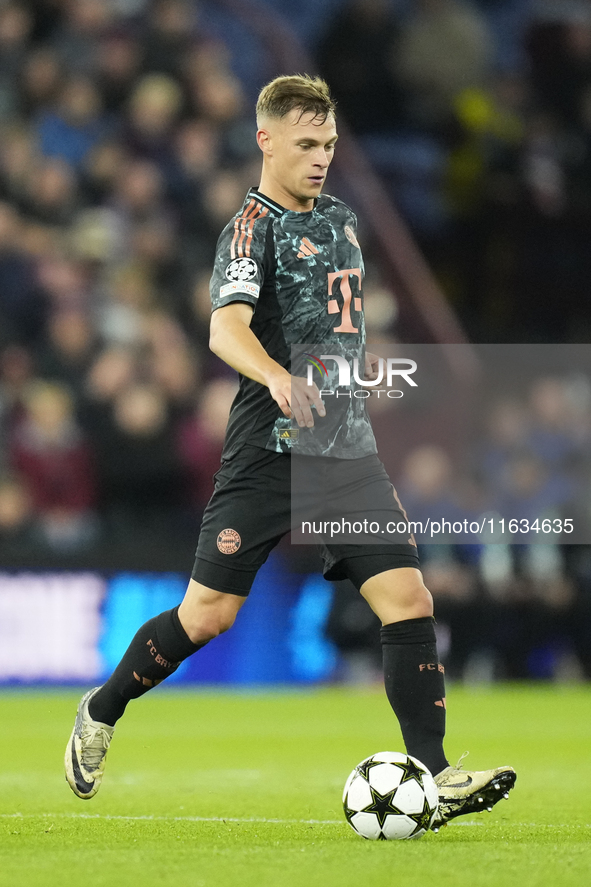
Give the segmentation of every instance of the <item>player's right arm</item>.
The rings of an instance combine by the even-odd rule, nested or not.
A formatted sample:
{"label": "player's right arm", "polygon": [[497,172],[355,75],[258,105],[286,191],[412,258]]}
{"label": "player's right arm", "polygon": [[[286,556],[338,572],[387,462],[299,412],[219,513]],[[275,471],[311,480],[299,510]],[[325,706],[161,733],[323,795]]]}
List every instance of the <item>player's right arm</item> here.
{"label": "player's right arm", "polygon": [[241,374],[267,387],[284,416],[295,419],[300,426],[315,424],[310,405],[315,404],[318,415],[326,414],[317,386],[307,386],[305,379],[293,376],[268,354],[250,327],[252,317],[262,292],[265,278],[273,264],[273,248],[272,233],[268,225],[267,210],[256,199],[256,195],[249,196],[241,212],[226,227],[218,240],[215,263],[210,285],[210,291],[213,310],[210,331],[210,346],[212,351]]}
{"label": "player's right arm", "polygon": [[308,386],[306,379],[291,375],[287,370],[269,356],[250,328],[251,321],[254,310],[253,306],[245,302],[235,301],[217,309],[212,314],[210,330],[210,348],[214,353],[240,373],[267,387],[271,395],[285,416],[296,420],[300,426],[313,427],[314,421],[310,404],[314,404],[319,415],[324,416],[325,410],[317,385]]}

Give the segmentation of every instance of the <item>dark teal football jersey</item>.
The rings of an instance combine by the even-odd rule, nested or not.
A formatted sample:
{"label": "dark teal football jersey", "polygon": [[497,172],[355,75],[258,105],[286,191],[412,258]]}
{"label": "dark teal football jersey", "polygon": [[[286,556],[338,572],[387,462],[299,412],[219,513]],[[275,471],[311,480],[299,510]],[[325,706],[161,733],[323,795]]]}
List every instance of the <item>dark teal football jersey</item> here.
{"label": "dark teal football jersey", "polygon": [[[246,302],[254,307],[251,329],[269,355],[289,372],[304,376],[313,358],[332,352],[363,364],[365,337],[362,286],[364,272],[363,261],[356,235],[356,217],[350,208],[334,197],[321,194],[311,212],[288,211],[253,188],[248,192],[243,207],[220,234],[210,289],[213,311],[233,302]],[[241,375],[239,391],[232,406],[222,458],[229,458],[247,442],[277,452],[296,451],[340,458],[358,458],[377,452],[364,398],[354,396],[355,382],[348,397],[343,390],[338,398],[338,367],[335,361],[322,361],[324,375],[313,377],[319,388],[335,393],[323,397],[328,416],[315,418],[315,429],[297,429],[293,420],[285,418],[266,387]]]}

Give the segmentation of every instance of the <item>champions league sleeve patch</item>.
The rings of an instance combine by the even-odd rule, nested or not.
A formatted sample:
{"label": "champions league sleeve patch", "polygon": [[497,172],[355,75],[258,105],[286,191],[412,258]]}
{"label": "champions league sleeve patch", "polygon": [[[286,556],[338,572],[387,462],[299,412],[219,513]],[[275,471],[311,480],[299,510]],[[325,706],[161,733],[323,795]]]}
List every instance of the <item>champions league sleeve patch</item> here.
{"label": "champions league sleeve patch", "polygon": [[258,273],[258,268],[256,262],[249,258],[241,257],[243,258],[237,258],[231,261],[226,268],[225,275],[228,280],[237,282],[248,281],[256,277]]}

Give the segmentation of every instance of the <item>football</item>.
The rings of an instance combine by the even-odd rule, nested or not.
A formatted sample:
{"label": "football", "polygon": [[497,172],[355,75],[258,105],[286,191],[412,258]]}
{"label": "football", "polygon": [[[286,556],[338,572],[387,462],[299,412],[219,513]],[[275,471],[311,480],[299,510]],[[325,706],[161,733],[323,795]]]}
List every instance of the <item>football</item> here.
{"label": "football", "polygon": [[421,837],[431,826],[438,809],[438,790],[431,773],[419,760],[402,753],[385,751],[377,753],[358,764],[347,779],[343,793],[343,806],[347,821],[358,834],[369,840],[401,840]]}

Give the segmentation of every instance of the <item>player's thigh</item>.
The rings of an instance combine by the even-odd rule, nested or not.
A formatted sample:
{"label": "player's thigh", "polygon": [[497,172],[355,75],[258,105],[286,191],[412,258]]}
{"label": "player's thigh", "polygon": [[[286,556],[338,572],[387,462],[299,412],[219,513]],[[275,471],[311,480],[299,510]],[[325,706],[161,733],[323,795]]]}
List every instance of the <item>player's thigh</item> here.
{"label": "player's thigh", "polygon": [[[334,480],[335,492],[331,504],[332,509],[337,505],[341,511],[333,510],[332,515],[337,521],[342,520],[346,531],[337,536],[326,537],[320,550],[324,560],[324,577],[329,580],[349,579],[358,590],[371,578],[387,571],[406,568],[414,569],[418,574],[420,565],[416,543],[408,527],[408,519],[385,469],[378,458],[374,456],[350,461],[342,470],[340,466]],[[345,479],[340,488],[337,487],[341,477]]]}
{"label": "player's thigh", "polygon": [[[324,547],[325,575],[328,579],[349,578],[384,624],[414,618],[420,618],[432,615],[432,598],[423,581],[415,541],[408,528],[408,518],[384,467],[376,456],[353,461],[347,468],[347,482],[342,499],[344,518],[346,509],[361,522],[366,520],[368,526],[378,528],[363,535],[352,535],[349,542],[326,543]],[[396,528],[396,533],[390,533],[388,528]]]}
{"label": "player's thigh", "polygon": [[384,466],[375,454],[361,458],[348,460],[338,459],[330,460],[326,474],[328,488],[325,497],[324,516],[333,523],[328,523],[332,540],[336,543],[383,545],[412,545],[416,550],[407,515]]}
{"label": "player's thigh", "polygon": [[246,445],[238,454],[222,466],[216,477],[214,493],[204,513],[192,576],[196,583],[213,590],[239,596],[247,596],[258,571],[272,550],[291,527],[290,482],[290,465],[289,456]]}

